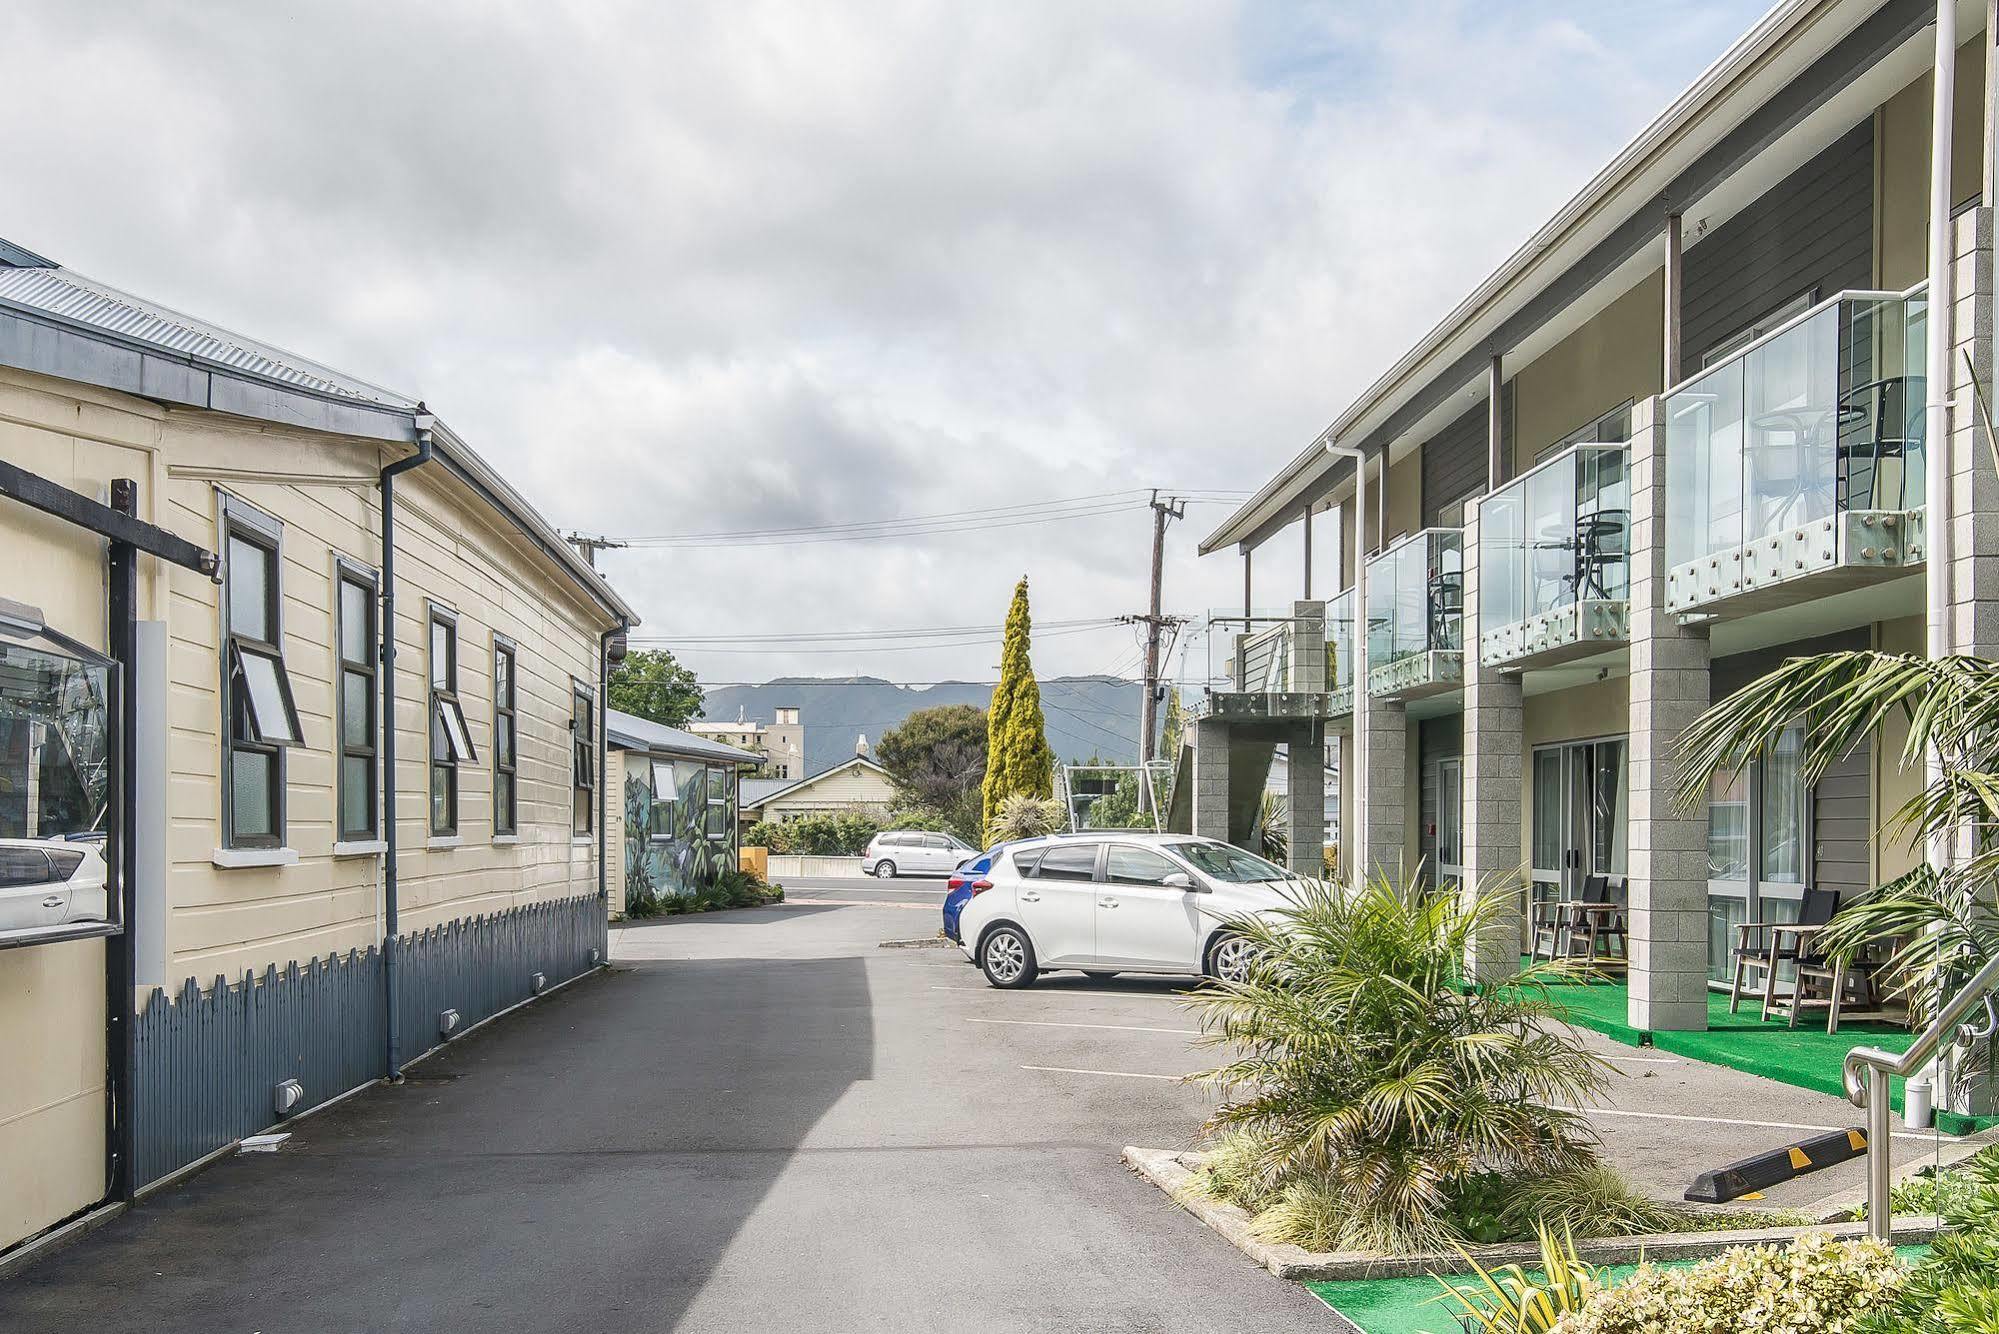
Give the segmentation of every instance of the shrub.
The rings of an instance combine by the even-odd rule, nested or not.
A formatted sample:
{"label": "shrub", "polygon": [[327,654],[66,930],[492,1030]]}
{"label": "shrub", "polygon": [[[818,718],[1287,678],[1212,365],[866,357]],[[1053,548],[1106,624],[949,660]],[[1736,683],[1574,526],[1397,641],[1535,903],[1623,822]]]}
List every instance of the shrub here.
{"label": "shrub", "polygon": [[[1205,983],[1192,1002],[1202,1014],[1206,1045],[1233,1049],[1235,1059],[1199,1077],[1223,1094],[1206,1129],[1247,1131],[1262,1144],[1265,1177],[1281,1190],[1302,1183],[1283,1216],[1265,1224],[1272,1236],[1293,1226],[1289,1240],[1330,1239],[1336,1248],[1393,1251],[1435,1248],[1460,1236],[1449,1207],[1454,1188],[1476,1173],[1493,1171],[1512,1181],[1576,1171],[1596,1164],[1595,1134],[1581,1114],[1560,1109],[1590,1102],[1605,1086],[1608,1068],[1567,1024],[1541,984],[1565,970],[1537,963],[1489,986],[1467,987],[1460,966],[1472,939],[1510,908],[1507,895],[1428,895],[1377,879],[1348,894],[1311,881],[1294,882],[1289,906],[1231,924],[1253,945],[1255,962],[1246,981]],[[1328,1227],[1302,1219],[1307,1203],[1328,1213]]]}
{"label": "shrub", "polygon": [[1930,1190],[1935,1205],[1951,1231],[1934,1239],[1928,1256],[1916,1267],[1893,1300],[1882,1304],[1857,1328],[1869,1334],[1992,1334],[1999,1329],[1999,1161],[1989,1149],[1946,1173]]}
{"label": "shrub", "polygon": [[843,811],[817,814],[785,822],[759,821],[749,826],[744,836],[745,846],[761,846],[778,855],[858,856],[863,852],[867,844],[883,828],[879,821],[861,812]]}
{"label": "shrub", "polygon": [[1023,793],[1016,793],[1005,798],[1000,805],[993,825],[992,842],[1011,841],[1055,833],[1067,827],[1068,813],[1062,802],[1052,798],[1039,798]]}
{"label": "shrub", "polygon": [[643,920],[658,917],[667,912],[666,900],[651,890],[644,890],[628,894],[623,914],[629,919]]}
{"label": "shrub", "polygon": [[1543,1225],[1535,1233],[1540,1255],[1540,1268],[1531,1274],[1516,1262],[1489,1272],[1459,1246],[1458,1251],[1480,1282],[1454,1285],[1437,1278],[1445,1293],[1439,1300],[1451,1303],[1464,1329],[1489,1334],[1549,1334],[1564,1317],[1583,1310],[1591,1298],[1606,1287],[1606,1274],[1580,1261],[1572,1235],[1566,1230],[1559,1236]]}
{"label": "shrub", "polygon": [[1737,1334],[1748,1329],[1776,1334],[1845,1334],[1859,1329],[1870,1308],[1895,1294],[1907,1277],[1889,1245],[1871,1238],[1839,1241],[1823,1233],[1808,1233],[1787,1246],[1737,1247],[1687,1269],[1666,1270],[1647,1264],[1623,1282],[1590,1298],[1581,1311],[1564,1317],[1552,1327],[1554,1334]]}

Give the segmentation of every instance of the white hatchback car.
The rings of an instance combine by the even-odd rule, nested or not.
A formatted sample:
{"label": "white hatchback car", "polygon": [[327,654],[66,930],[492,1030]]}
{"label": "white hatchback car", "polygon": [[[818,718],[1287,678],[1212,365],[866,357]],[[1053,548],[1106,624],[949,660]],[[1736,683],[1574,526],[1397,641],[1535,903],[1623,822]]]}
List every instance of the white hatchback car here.
{"label": "white hatchback car", "polygon": [[84,922],[107,921],[107,868],[100,847],[93,841],[83,840],[0,838],[0,933]]}
{"label": "white hatchback car", "polygon": [[869,842],[863,854],[863,866],[868,874],[881,878],[893,878],[899,875],[948,876],[958,865],[979,852],[955,836],[944,833],[911,830],[881,833]]}
{"label": "white hatchback car", "polygon": [[961,915],[961,947],[994,987],[1015,988],[1031,985],[1040,970],[1073,968],[1092,973],[1134,972],[1242,977],[1249,961],[1247,942],[1226,929],[1228,920],[1288,905],[1296,876],[1269,861],[1215,840],[1175,834],[1109,833],[1056,836],[1011,847],[974,890]]}

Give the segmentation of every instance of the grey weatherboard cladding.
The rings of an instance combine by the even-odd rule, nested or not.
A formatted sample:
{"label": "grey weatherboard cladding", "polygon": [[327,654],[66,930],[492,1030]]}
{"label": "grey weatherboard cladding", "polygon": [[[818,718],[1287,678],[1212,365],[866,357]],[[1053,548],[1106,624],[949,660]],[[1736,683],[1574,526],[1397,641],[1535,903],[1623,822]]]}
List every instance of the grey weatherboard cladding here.
{"label": "grey weatherboard cladding", "polygon": [[[312,1107],[383,1076],[384,1051],[381,954],[372,949],[248,975],[235,984],[219,976],[206,994],[191,977],[175,998],[155,988],[135,1015],[135,1183],[147,1185],[274,1124],[274,1088],[285,1079],[299,1079],[304,1091],[299,1110]],[[486,916],[462,919],[399,938],[402,1050],[413,1058],[441,1044],[437,1016],[446,1008],[459,1012],[459,1031],[535,995],[531,978],[539,971],[550,987],[590,970],[593,949],[601,960],[606,926],[603,900],[591,895],[533,904]]]}
{"label": "grey weatherboard cladding", "polygon": [[1823,300],[1843,290],[1865,290],[1874,286],[1873,253],[1874,132],[1869,118],[1686,251],[1680,379],[1701,369],[1702,355],[1800,295],[1811,293]]}

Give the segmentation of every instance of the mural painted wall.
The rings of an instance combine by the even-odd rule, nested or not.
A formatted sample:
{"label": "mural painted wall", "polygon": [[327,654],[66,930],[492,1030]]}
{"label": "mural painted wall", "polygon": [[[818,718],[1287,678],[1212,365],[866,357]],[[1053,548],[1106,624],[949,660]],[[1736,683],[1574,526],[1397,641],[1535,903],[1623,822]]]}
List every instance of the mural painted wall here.
{"label": "mural painted wall", "polygon": [[713,885],[720,873],[737,865],[736,842],[738,775],[734,768],[706,765],[692,760],[650,760],[633,753],[626,758],[625,805],[625,899],[628,904],[645,897],[685,897]]}

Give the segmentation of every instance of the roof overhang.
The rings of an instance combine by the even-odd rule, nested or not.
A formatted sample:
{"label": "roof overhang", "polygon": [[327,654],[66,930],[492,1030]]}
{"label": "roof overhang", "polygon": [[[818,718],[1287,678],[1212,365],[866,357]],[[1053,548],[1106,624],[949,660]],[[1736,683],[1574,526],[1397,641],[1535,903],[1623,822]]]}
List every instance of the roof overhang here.
{"label": "roof overhang", "polygon": [[[1295,520],[1353,467],[1325,452],[1330,442],[1383,452],[1420,425],[1454,416],[1479,396],[1493,355],[1514,352],[1567,307],[1620,275],[1660,242],[1667,216],[1711,194],[1879,63],[1920,34],[1934,19],[1932,0],[1781,0],[1553,217],[1246,503],[1200,542],[1203,556],[1232,545],[1252,549]],[[1959,0],[1965,33],[1983,27],[1984,11],[1978,0]]]}
{"label": "roof overhang", "polygon": [[[0,366],[115,391],[177,407],[197,408],[301,430],[360,439],[417,445],[417,409],[341,395],[162,346],[37,308],[0,300]],[[439,421],[433,430],[434,458],[491,506],[614,618],[631,626],[639,623],[637,614],[519,493],[459,437]]]}

